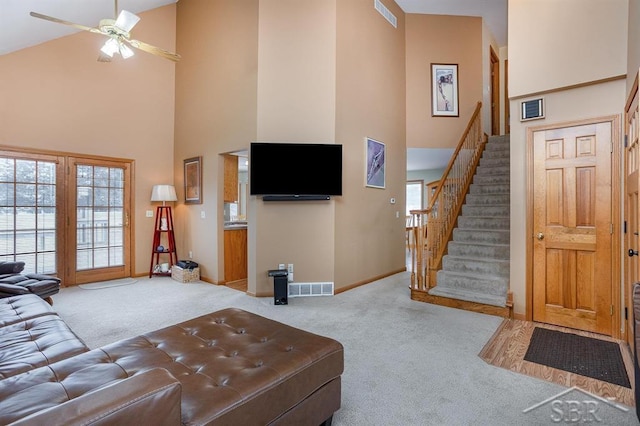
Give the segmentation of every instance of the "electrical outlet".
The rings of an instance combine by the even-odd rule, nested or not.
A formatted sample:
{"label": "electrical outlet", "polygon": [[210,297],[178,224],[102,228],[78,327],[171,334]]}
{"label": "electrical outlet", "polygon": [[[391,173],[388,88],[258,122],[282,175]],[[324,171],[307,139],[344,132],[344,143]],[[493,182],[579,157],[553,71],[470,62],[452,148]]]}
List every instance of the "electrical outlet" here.
{"label": "electrical outlet", "polygon": [[206,214],[204,210],[203,209],[200,213],[200,215],[201,219],[205,219],[206,218]]}
{"label": "electrical outlet", "polygon": [[153,216],[153,211],[151,210],[146,210],[146,217],[148,218],[152,218]]}
{"label": "electrical outlet", "polygon": [[294,266],[292,263],[288,263],[290,264],[287,264],[288,278],[288,282],[294,282]]}
{"label": "electrical outlet", "polygon": [[280,263],[278,266],[278,270],[285,270],[285,265],[284,263]]}
{"label": "electrical outlet", "polygon": [[193,259],[193,252],[190,250],[188,253],[189,259]]}

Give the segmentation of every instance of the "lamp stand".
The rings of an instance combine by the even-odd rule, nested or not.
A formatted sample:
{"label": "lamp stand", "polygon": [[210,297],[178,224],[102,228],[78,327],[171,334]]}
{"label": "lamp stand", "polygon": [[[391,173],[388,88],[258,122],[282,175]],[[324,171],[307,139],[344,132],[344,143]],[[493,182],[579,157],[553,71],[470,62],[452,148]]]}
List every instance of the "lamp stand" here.
{"label": "lamp stand", "polygon": [[[158,206],[157,208],[152,249],[149,277],[156,275],[167,276],[171,276],[171,269],[177,261],[177,257],[171,206],[166,206],[163,202],[163,206]],[[160,255],[168,255],[168,262],[160,263]]]}

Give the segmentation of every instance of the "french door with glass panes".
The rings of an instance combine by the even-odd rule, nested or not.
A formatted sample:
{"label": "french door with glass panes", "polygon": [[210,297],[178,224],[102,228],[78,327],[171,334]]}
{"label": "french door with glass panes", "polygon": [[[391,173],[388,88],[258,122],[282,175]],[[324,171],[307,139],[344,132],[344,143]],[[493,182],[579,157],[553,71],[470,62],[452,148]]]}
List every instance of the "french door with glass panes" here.
{"label": "french door with glass panes", "polygon": [[108,160],[61,156],[38,153],[0,150],[0,261],[25,261],[24,272],[54,275],[62,278],[65,286],[131,276],[131,227],[129,222],[131,177],[131,161]]}
{"label": "french door with glass panes", "polygon": [[69,181],[68,190],[69,220],[67,245],[68,257],[74,266],[68,277],[70,284],[77,284],[128,277],[131,271],[130,262],[131,253],[130,246],[131,236],[129,219],[130,205],[130,182],[131,176],[130,163],[125,162],[69,157]]}
{"label": "french door with glass panes", "polygon": [[10,151],[0,151],[0,261],[20,261],[25,263],[23,273],[33,273],[48,274],[62,277],[62,266],[64,257],[63,238],[64,232],[60,232],[64,227],[64,201],[63,192],[59,189],[64,187],[64,158],[51,155],[20,154]]}

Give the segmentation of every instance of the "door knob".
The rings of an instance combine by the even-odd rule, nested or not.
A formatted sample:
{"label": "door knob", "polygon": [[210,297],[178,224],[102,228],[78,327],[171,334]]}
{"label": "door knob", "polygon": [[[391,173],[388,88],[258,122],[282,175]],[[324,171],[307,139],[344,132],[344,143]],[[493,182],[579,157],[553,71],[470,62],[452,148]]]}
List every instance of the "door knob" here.
{"label": "door knob", "polygon": [[634,255],[636,256],[640,253],[637,251],[632,250],[634,249],[629,249],[628,251],[628,255],[629,257],[633,257]]}
{"label": "door knob", "polygon": [[544,234],[541,232],[537,233],[537,236],[536,236],[538,240],[543,240],[544,238]]}

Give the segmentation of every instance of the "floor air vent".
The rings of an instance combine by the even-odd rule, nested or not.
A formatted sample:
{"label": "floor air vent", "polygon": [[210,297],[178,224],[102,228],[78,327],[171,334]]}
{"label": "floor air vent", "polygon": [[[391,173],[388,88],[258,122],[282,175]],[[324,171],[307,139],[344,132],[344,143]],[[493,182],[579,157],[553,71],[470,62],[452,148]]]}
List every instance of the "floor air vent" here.
{"label": "floor air vent", "polygon": [[374,6],[377,11],[390,23],[395,27],[393,28],[397,28],[397,19],[395,15],[380,1],[382,0],[374,0]]}
{"label": "floor air vent", "polygon": [[334,282],[318,282],[314,283],[289,283],[289,298],[296,297],[319,296],[330,296],[334,295]]}

